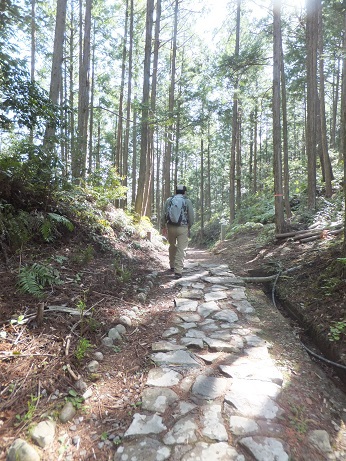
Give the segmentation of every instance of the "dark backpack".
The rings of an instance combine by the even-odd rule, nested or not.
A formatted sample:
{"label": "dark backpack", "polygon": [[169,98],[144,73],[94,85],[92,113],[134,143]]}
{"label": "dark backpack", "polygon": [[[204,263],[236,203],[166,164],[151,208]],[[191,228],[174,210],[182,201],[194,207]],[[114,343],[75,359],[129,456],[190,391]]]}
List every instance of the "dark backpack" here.
{"label": "dark backpack", "polygon": [[168,224],[177,225],[181,225],[181,223],[183,219],[183,215],[186,210],[186,203],[185,198],[181,195],[175,195],[170,199],[167,210],[166,215],[166,221]]}

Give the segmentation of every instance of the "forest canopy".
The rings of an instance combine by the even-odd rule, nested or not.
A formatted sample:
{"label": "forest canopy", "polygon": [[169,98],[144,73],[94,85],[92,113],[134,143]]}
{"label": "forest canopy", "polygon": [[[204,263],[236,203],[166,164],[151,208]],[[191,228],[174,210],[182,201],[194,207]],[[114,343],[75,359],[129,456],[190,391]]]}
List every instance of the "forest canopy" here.
{"label": "forest canopy", "polygon": [[[0,98],[0,147],[1,203],[34,210],[38,202],[54,209],[54,194],[77,187],[99,194],[126,211],[151,218],[154,224],[159,222],[163,203],[178,183],[185,183],[196,208],[200,232],[224,221],[232,225],[247,222],[273,223],[277,232],[288,231],[294,222],[294,206],[299,202],[305,210],[298,218],[306,225],[322,200],[337,199],[329,220],[344,221],[343,189],[344,181],[346,92],[345,41],[345,7],[342,1],[307,0],[302,4],[282,0],[255,2],[251,0],[234,0],[214,2],[185,0],[122,0],[114,3],[87,0],[80,2],[62,0],[26,3],[6,0],[2,4],[0,15]],[[38,193],[39,199],[20,200],[19,187],[25,195]]]}

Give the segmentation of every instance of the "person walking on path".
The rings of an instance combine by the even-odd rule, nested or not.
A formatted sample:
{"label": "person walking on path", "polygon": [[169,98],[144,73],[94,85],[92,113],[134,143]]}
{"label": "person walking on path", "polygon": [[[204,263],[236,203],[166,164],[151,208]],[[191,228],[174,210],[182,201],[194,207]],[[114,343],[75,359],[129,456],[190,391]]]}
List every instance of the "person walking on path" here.
{"label": "person walking on path", "polygon": [[185,185],[178,185],[176,188],[176,194],[172,197],[168,198],[165,204],[162,216],[161,225],[163,235],[168,237],[169,247],[169,257],[170,269],[175,272],[175,278],[181,278],[183,272],[185,252],[188,246],[188,240],[190,233],[190,229],[194,222],[194,212],[192,202],[185,196],[187,189]]}

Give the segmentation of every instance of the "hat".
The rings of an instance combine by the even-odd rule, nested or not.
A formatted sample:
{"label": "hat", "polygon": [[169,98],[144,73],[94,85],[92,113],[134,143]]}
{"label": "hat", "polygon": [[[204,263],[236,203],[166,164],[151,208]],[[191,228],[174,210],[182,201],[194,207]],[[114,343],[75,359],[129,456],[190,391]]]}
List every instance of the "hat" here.
{"label": "hat", "polygon": [[177,185],[176,189],[177,191],[186,192],[187,189],[185,185]]}

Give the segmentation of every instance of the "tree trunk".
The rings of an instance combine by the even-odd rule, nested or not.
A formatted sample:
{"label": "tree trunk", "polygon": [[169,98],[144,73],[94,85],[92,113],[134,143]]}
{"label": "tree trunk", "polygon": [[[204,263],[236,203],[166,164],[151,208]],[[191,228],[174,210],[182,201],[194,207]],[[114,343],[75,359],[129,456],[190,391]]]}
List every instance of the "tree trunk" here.
{"label": "tree trunk", "polygon": [[[230,223],[232,224],[235,218],[235,204],[236,200],[235,193],[235,185],[236,177],[235,179],[236,165],[236,155],[238,132],[238,102],[239,78],[237,74],[235,81],[234,88],[233,102],[232,119],[232,137],[231,146],[230,169],[230,202],[229,206],[230,212]],[[239,57],[240,41],[240,12],[241,0],[237,0],[237,9],[236,32],[236,39],[234,56],[235,58]]]}
{"label": "tree trunk", "polygon": [[168,167],[164,173],[163,190],[163,197],[164,199],[168,198],[170,194],[171,183],[170,169],[170,165],[172,158],[172,149],[174,137],[173,132],[174,123],[173,122],[174,117],[175,95],[176,71],[177,40],[178,16],[179,0],[175,0],[174,13],[174,20],[172,42],[171,72],[169,93],[168,116],[170,122],[168,123],[167,132],[168,139],[167,140],[166,149],[165,162]]}
{"label": "tree trunk", "polygon": [[200,174],[200,191],[201,189],[200,196],[200,213],[201,237],[203,240],[204,232],[204,143],[202,138],[201,141],[201,149],[200,153],[201,159],[201,164],[200,169],[201,167]]}
{"label": "tree trunk", "polygon": [[88,150],[89,156],[88,174],[91,175],[93,171],[93,136],[94,114],[94,99],[95,77],[95,34],[96,24],[94,19],[93,36],[92,59],[91,67],[92,69],[91,81],[90,102],[90,111],[89,134],[89,146]]}
{"label": "tree trunk", "polygon": [[150,154],[148,143],[149,137],[149,115],[150,93],[150,72],[151,50],[153,20],[154,4],[154,0],[147,0],[146,17],[146,30],[145,51],[143,77],[143,93],[142,98],[141,131],[140,162],[138,181],[138,186],[135,205],[135,212],[140,216],[144,216],[146,204],[145,197],[148,194],[151,165],[149,164]]}
{"label": "tree trunk", "polygon": [[80,60],[79,79],[78,104],[78,117],[77,136],[78,144],[77,144],[72,163],[72,176],[78,183],[81,179],[85,179],[86,159],[87,152],[88,132],[89,104],[89,91],[90,83],[89,79],[90,65],[90,47],[91,25],[91,20],[92,0],[86,0],[85,10],[84,33],[82,49],[82,55]]}
{"label": "tree trunk", "polygon": [[332,182],[333,176],[331,163],[328,151],[327,131],[325,107],[325,86],[324,69],[323,46],[323,34],[322,11],[322,5],[321,0],[317,0],[318,4],[318,37],[319,59],[319,81],[320,85],[319,88],[320,120],[321,145],[322,153],[322,159],[324,167],[324,177],[325,181],[326,197],[332,197]]}
{"label": "tree trunk", "polygon": [[313,211],[316,207],[316,161],[317,149],[316,145],[317,133],[317,109],[316,105],[317,97],[317,29],[317,9],[316,0],[306,0],[306,36],[307,58],[307,110],[306,133],[306,150],[308,162],[308,208]]}
{"label": "tree trunk", "polygon": [[280,27],[280,45],[281,85],[281,93],[282,99],[281,103],[282,107],[283,141],[283,151],[284,179],[283,189],[284,193],[284,202],[286,214],[286,218],[291,219],[290,195],[290,188],[289,165],[289,157],[288,134],[287,107],[286,81],[284,63],[284,58],[282,42],[281,25]]}
{"label": "tree trunk", "polygon": [[[132,83],[133,61],[133,45],[134,23],[134,4],[133,0],[130,0],[130,9],[129,16],[130,14],[129,35],[129,43],[128,66],[127,98],[126,119],[126,124],[124,144],[123,163],[123,172],[124,178],[123,183],[126,188],[128,186],[129,162],[129,150],[130,128],[131,109],[132,99]],[[128,207],[127,206],[127,199],[124,200],[124,208]]]}
{"label": "tree trunk", "polygon": [[128,21],[129,15],[129,0],[126,0],[125,21],[123,40],[122,60],[121,71],[121,76],[119,96],[118,120],[117,133],[116,146],[115,165],[121,177],[123,174],[123,150],[122,152],[123,144],[123,108],[124,98],[125,76],[126,65],[127,55]]}
{"label": "tree trunk", "polygon": [[[55,29],[54,44],[52,66],[51,73],[50,90],[49,95],[51,100],[54,104],[58,104],[62,79],[63,45],[66,26],[66,12],[67,0],[58,0],[57,4]],[[54,147],[54,137],[56,133],[55,126],[47,125],[45,132],[43,145],[52,155]]]}
{"label": "tree trunk", "polygon": [[[343,65],[342,79],[341,102],[341,126],[344,127],[346,126],[346,34],[344,34],[343,39],[343,57],[342,61]],[[342,129],[342,135],[341,142],[343,158],[344,168],[344,175],[343,179],[344,197],[345,206],[344,223],[344,233],[343,252],[343,256],[346,257],[346,129]],[[344,13],[344,30],[346,30],[346,10]]]}
{"label": "tree trunk", "polygon": [[274,191],[275,217],[276,229],[277,233],[282,233],[285,228],[283,201],[282,172],[281,132],[280,99],[280,81],[281,59],[281,0],[274,0],[273,7],[273,144],[274,166]]}

